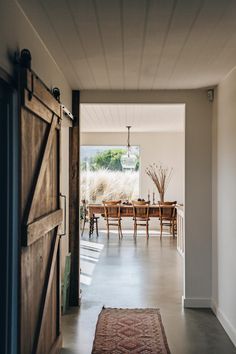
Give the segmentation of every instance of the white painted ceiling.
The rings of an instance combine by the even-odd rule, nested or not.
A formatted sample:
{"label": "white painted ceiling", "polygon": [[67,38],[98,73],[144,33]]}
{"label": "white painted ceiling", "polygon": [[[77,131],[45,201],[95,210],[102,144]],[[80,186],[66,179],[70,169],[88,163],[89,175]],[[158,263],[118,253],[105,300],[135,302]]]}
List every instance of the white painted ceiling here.
{"label": "white painted ceiling", "polygon": [[218,84],[236,64],[236,0],[55,0],[18,0],[20,5],[37,31],[44,43],[73,88],[82,90],[87,89],[171,89],[204,87]]}
{"label": "white painted ceiling", "polygon": [[126,125],[132,125],[131,132],[184,132],[185,104],[104,104],[81,104],[81,109],[80,113],[81,121],[81,132],[127,132]]}

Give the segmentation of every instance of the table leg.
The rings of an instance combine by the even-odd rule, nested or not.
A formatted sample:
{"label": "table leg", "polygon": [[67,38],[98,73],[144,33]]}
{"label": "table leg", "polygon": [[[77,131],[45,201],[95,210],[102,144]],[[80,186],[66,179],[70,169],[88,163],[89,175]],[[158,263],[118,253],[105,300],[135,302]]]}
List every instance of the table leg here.
{"label": "table leg", "polygon": [[95,227],[96,225],[96,233],[97,237],[99,237],[98,228],[98,220],[96,219],[94,220],[96,224]]}
{"label": "table leg", "polygon": [[93,235],[94,227],[94,220],[93,215],[91,218],[90,216],[89,223],[89,238]]}

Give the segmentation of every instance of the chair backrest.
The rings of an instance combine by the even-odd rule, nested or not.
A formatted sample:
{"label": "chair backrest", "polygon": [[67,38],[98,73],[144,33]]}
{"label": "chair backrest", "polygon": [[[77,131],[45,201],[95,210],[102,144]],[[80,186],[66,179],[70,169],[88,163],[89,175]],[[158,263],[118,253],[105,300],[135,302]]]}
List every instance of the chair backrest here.
{"label": "chair backrest", "polygon": [[176,217],[176,206],[177,202],[175,201],[172,202],[168,201],[166,202],[158,202],[159,204],[159,215],[161,219],[163,218],[168,219],[172,219]]}
{"label": "chair backrest", "polygon": [[109,201],[103,201],[104,209],[105,218],[107,219],[111,218],[115,218],[120,219],[120,212],[121,204],[121,200],[111,200]]}
{"label": "chair backrest", "polygon": [[140,218],[146,220],[150,219],[149,218],[149,211],[150,201],[132,201],[133,209],[133,215],[134,219]]}

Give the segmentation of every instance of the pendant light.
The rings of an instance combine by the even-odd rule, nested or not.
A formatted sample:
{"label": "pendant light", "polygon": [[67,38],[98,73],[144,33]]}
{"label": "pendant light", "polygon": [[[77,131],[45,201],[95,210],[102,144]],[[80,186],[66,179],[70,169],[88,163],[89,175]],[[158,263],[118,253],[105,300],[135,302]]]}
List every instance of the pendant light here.
{"label": "pendant light", "polygon": [[128,135],[127,148],[127,152],[121,156],[121,159],[120,159],[123,171],[124,170],[134,170],[136,166],[137,161],[137,157],[132,153],[132,151],[130,143],[130,130],[131,126],[127,126],[126,128],[128,129]]}

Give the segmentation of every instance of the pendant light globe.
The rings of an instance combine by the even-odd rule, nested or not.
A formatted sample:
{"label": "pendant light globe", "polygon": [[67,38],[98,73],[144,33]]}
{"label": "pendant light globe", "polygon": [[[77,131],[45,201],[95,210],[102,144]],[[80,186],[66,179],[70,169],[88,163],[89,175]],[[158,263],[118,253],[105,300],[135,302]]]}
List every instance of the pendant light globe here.
{"label": "pendant light globe", "polygon": [[127,126],[128,132],[127,149],[126,153],[122,155],[120,161],[121,161],[122,169],[125,170],[134,170],[136,166],[137,162],[137,158],[135,154],[132,153],[132,149],[130,143],[130,130],[131,126]]}

